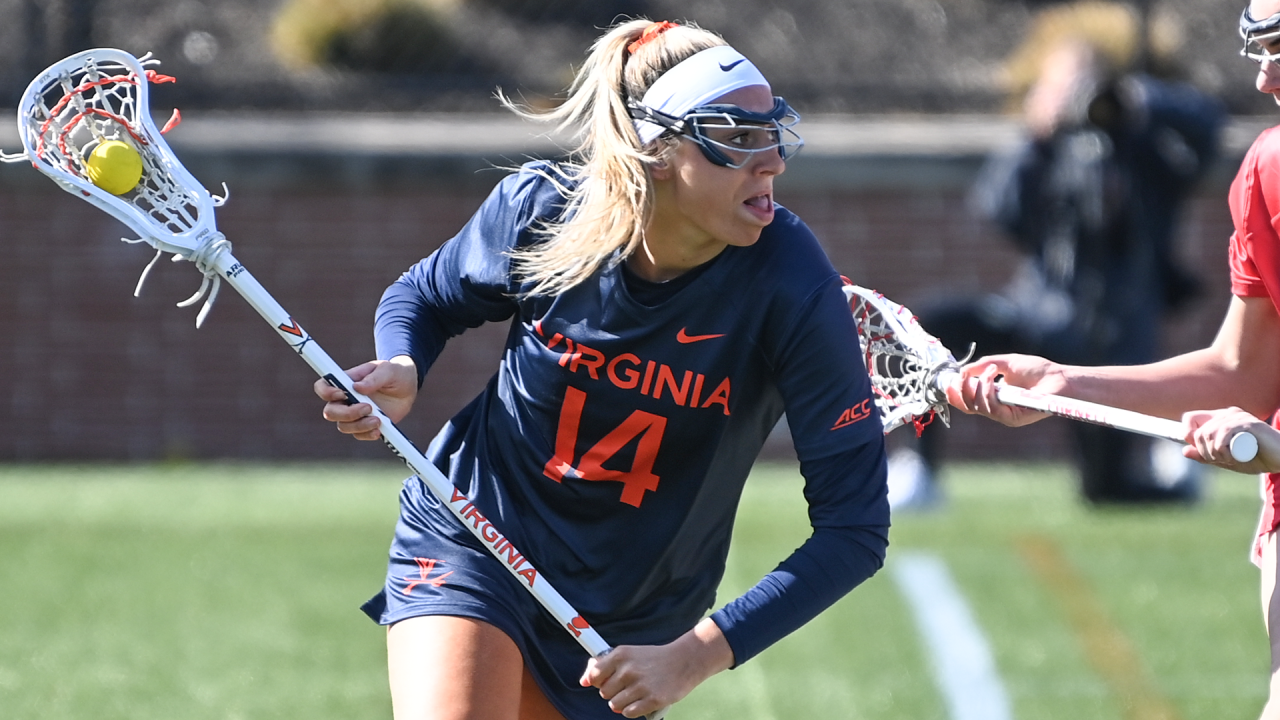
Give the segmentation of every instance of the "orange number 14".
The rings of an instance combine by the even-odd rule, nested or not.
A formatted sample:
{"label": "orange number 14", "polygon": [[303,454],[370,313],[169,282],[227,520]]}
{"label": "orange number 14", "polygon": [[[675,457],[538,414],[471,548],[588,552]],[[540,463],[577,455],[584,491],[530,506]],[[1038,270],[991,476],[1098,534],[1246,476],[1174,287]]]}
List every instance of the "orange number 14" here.
{"label": "orange number 14", "polygon": [[[660,478],[652,472],[665,428],[667,418],[637,409],[617,427],[606,435],[583,455],[576,469],[573,465],[581,418],[586,400],[586,393],[573,387],[567,387],[558,425],[554,455],[544,466],[544,475],[560,483],[566,475],[590,481],[607,481],[624,483],[620,501],[639,508],[646,491],[656,491]],[[639,440],[631,469],[626,472],[604,468],[602,464],[638,436]]]}

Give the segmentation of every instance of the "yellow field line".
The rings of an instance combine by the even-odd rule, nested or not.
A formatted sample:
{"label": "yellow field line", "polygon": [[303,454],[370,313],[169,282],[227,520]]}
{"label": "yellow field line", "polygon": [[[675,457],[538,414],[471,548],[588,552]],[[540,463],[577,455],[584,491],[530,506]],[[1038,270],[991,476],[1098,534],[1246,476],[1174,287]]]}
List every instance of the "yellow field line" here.
{"label": "yellow field line", "polygon": [[1053,540],[1039,535],[1027,535],[1016,538],[1015,545],[1042,584],[1056,597],[1082,645],[1087,659],[1113,691],[1129,720],[1180,720],[1179,713],[1153,682],[1149,672],[1126,636],[1112,621],[1085,579],[1076,572]]}

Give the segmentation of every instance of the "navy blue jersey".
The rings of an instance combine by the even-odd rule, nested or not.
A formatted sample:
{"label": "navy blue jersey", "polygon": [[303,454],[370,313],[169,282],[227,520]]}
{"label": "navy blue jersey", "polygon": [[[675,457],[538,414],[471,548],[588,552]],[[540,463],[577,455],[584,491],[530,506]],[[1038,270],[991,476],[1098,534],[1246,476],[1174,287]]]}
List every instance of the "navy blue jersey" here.
{"label": "navy blue jersey", "polygon": [[588,280],[554,297],[528,297],[512,268],[512,252],[540,241],[536,228],[564,213],[564,198],[543,173],[556,173],[554,165],[537,163],[505,178],[459,234],[389,287],[377,312],[376,335],[379,358],[408,354],[425,373],[449,337],[488,321],[512,321],[499,369],[484,391],[442,428],[426,454],[611,644],[667,643],[693,626],[714,604],[742,486],[769,432],[785,411],[801,463],[814,535],[754,590],[714,615],[740,662],[804,622],[874,572],[883,561],[888,524],[882,431],[839,278],[807,226],[781,206],[755,245],[727,248],[670,297],[648,306],[632,295],[620,265],[598,269]]}

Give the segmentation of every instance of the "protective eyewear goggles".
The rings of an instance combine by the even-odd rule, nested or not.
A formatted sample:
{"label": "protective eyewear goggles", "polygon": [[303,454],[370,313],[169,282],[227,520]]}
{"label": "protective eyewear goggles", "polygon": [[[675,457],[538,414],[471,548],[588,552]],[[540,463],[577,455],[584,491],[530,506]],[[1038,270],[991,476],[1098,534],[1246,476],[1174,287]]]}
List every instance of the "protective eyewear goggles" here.
{"label": "protective eyewear goggles", "polygon": [[1240,52],[1241,55],[1260,64],[1265,61],[1280,62],[1280,53],[1272,53],[1267,49],[1268,41],[1280,40],[1280,13],[1276,14],[1264,19],[1256,20],[1250,14],[1247,6],[1240,17],[1239,32],[1244,42],[1244,46]]}
{"label": "protective eyewear goggles", "polygon": [[682,117],[676,117],[633,102],[629,104],[632,119],[648,121],[666,128],[669,133],[681,135],[695,142],[708,160],[719,166],[736,169],[746,166],[758,153],[776,151],[784,161],[795,155],[805,144],[794,128],[801,118],[781,97],[774,97],[774,105],[770,111],[762,113],[753,112],[734,105],[714,104],[694,108]]}

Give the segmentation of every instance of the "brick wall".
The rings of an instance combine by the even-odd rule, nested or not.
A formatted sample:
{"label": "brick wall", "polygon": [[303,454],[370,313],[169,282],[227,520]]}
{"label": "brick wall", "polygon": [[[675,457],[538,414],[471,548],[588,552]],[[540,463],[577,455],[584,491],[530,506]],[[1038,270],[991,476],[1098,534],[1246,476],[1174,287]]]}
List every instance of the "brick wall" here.
{"label": "brick wall", "polygon": [[[6,379],[0,394],[0,461],[201,458],[295,459],[385,457],[385,448],[340,436],[320,417],[311,372],[231,289],[226,287],[202,330],[194,329],[195,308],[173,308],[198,288],[199,276],[189,264],[161,263],[154,269],[141,298],[132,298],[133,285],[151,253],[146,247],[118,242],[129,231],[111,218],[41,178],[0,187],[0,370]],[[314,178],[291,189],[277,183],[243,189],[219,212],[219,227],[234,244],[234,254],[341,365],[352,366],[372,356],[371,318],[381,291],[398,273],[452,235],[467,219],[498,175],[474,180],[363,190]],[[778,199],[807,219],[842,272],[907,304],[944,292],[974,292],[1001,285],[1016,259],[993,229],[969,217],[963,210],[963,187],[923,185],[914,189],[834,189],[782,184]],[[1222,182],[1213,182],[1191,203],[1179,237],[1186,260],[1203,272],[1209,286],[1204,301],[1169,325],[1168,351],[1187,350],[1210,341],[1226,305],[1225,242],[1229,232]],[[403,426],[422,445],[449,416],[481,389],[495,368],[506,327],[494,326],[469,333],[451,344],[426,382],[413,416]],[[1053,422],[1015,431],[976,418],[960,418],[949,438],[952,455],[968,457],[1054,456],[1064,451],[1061,427]],[[785,441],[769,451],[786,452]]]}

